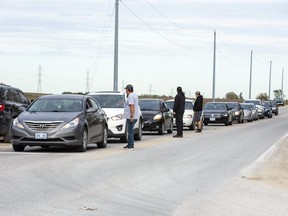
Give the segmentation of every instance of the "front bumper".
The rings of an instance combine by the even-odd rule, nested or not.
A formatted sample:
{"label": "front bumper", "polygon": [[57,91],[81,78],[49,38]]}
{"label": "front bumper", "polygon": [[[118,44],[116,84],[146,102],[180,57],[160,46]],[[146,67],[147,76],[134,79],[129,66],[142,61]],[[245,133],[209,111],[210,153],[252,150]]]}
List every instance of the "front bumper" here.
{"label": "front bumper", "polygon": [[[82,133],[83,135],[82,127],[78,126],[77,127],[68,129],[60,129],[62,130],[57,129],[52,131],[35,131],[28,129],[21,129],[16,127],[12,127],[12,137],[11,142],[13,145],[24,146],[67,146],[65,147],[72,146],[80,146],[82,143]],[[42,139],[35,139],[36,133],[47,134],[47,137]]]}

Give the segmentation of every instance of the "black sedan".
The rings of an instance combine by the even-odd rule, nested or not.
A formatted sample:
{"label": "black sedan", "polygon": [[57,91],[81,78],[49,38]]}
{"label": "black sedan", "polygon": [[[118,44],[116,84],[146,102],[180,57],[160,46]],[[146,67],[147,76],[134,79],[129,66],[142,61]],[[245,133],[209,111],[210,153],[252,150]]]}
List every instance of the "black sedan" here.
{"label": "black sedan", "polygon": [[262,105],[264,106],[264,116],[269,117],[267,118],[272,118],[273,111],[272,110],[272,106],[269,101],[262,101]]}
{"label": "black sedan", "polygon": [[169,107],[163,100],[159,99],[139,99],[139,105],[142,113],[143,119],[143,126],[142,130],[145,131],[158,131],[158,135],[159,134],[163,135],[166,130],[168,133],[172,133],[173,129],[173,114]]}
{"label": "black sedan", "polygon": [[226,102],[229,108],[232,110],[233,120],[237,121],[239,123],[244,123],[244,113],[239,102]]}
{"label": "black sedan", "polygon": [[90,143],[97,143],[98,148],[105,148],[107,145],[107,118],[104,112],[97,102],[92,97],[85,95],[72,95],[64,94],[62,95],[51,95],[41,96],[36,100],[23,112],[14,120],[12,128],[12,137],[11,141],[14,151],[24,151],[26,146],[40,146],[44,147],[55,146],[76,147],[76,150],[82,152],[86,151],[87,145]]}
{"label": "black sedan", "polygon": [[204,125],[208,125],[208,123],[223,123],[227,126],[228,125],[232,125],[233,118],[231,109],[230,109],[226,103],[222,102],[207,102],[203,110],[203,121]]}

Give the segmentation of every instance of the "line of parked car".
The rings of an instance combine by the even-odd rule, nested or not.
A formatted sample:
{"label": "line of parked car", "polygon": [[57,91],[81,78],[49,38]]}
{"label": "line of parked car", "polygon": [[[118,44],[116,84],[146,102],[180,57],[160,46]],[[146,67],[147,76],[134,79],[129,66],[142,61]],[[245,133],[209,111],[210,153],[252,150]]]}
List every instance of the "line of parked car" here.
{"label": "line of parked car", "polygon": [[[118,138],[123,143],[128,141],[128,131],[124,114],[124,106],[126,99],[126,95],[122,92],[108,91],[96,92],[85,95],[73,95],[69,94],[55,95],[47,95],[39,97],[30,104],[29,100],[21,90],[7,85],[0,85],[0,138],[6,142],[11,142],[15,151],[24,151],[26,146],[39,146],[46,148],[53,146],[57,146],[74,147],[77,151],[82,152],[86,151],[88,144],[94,143],[100,148],[104,148],[107,146],[108,138]],[[204,125],[219,123],[223,123],[230,126],[234,120],[239,123],[249,122],[265,117],[272,118],[272,114],[278,115],[278,104],[274,101],[246,100],[242,103],[234,102],[207,102],[203,111],[203,121]],[[142,131],[154,131],[161,135],[166,132],[171,134],[175,126],[175,120],[173,114],[173,110],[174,100],[168,100],[145,98],[139,100],[139,111],[141,115],[134,127],[134,136],[135,140],[142,140]],[[185,105],[185,112],[183,116],[183,126],[191,130],[195,130],[195,124],[193,120],[194,113],[193,110],[194,101],[186,98]]]}
{"label": "line of parked car", "polygon": [[243,101],[243,103],[235,102],[208,102],[205,106],[203,112],[203,122],[205,126],[211,123],[215,124],[216,123],[222,123],[226,125],[232,125],[233,121],[237,121],[238,123],[251,122],[255,120],[267,118],[272,118],[273,114],[278,115],[278,106],[275,100],[266,101],[262,101],[258,99],[248,99]]}

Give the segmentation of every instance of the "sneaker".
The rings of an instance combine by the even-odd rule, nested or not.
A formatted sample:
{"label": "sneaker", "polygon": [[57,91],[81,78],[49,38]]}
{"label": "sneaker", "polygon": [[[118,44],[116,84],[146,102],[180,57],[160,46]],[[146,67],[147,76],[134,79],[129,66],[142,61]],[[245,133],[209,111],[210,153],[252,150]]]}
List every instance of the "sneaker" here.
{"label": "sneaker", "polygon": [[174,135],[173,138],[183,138],[183,135]]}
{"label": "sneaker", "polygon": [[126,149],[129,149],[130,147],[127,145],[122,148]]}
{"label": "sneaker", "polygon": [[200,133],[203,132],[199,129],[198,129],[194,132],[196,133]]}

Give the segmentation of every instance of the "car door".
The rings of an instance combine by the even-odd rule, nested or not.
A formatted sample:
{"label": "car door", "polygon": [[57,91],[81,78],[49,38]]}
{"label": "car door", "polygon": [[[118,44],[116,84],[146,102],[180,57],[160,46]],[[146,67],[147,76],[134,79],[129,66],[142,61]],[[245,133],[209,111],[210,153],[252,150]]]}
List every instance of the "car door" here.
{"label": "car door", "polygon": [[172,115],[169,107],[165,102],[161,101],[161,112],[162,112],[165,124],[165,129],[169,128],[171,123],[172,117]]}
{"label": "car door", "polygon": [[100,137],[101,139],[103,129],[102,127],[103,117],[103,113],[101,116],[101,110],[97,104],[94,100],[90,98],[86,98],[86,103],[85,101],[86,107],[86,121],[88,125],[88,137],[91,142],[94,142],[99,141]]}

